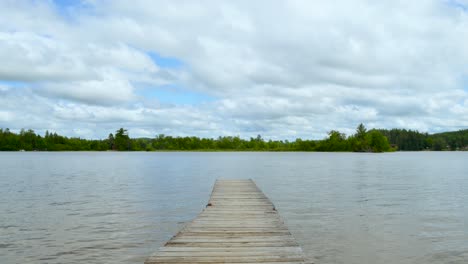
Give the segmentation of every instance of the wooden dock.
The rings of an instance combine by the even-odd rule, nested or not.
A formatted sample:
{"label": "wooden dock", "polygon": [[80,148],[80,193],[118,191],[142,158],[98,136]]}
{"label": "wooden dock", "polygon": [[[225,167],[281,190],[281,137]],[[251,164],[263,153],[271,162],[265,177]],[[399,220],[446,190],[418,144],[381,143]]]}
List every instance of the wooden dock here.
{"label": "wooden dock", "polygon": [[154,254],[146,260],[145,264],[180,263],[261,263],[265,264],[272,263],[277,264],[310,263],[306,261],[301,249],[283,222],[271,201],[265,196],[252,180],[217,180],[215,184],[209,201],[205,209],[192,222],[188,223],[185,227]]}

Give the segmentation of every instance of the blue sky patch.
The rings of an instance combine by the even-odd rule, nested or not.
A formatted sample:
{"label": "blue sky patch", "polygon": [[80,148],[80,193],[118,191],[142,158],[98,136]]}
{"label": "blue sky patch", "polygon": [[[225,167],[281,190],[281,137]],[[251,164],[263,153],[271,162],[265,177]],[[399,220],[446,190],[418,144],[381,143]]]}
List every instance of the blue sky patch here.
{"label": "blue sky patch", "polygon": [[182,61],[176,58],[172,57],[166,57],[162,56],[156,52],[150,51],[152,52],[147,52],[147,55],[152,59],[154,63],[160,67],[167,68],[180,68],[184,65]]}
{"label": "blue sky patch", "polygon": [[72,0],[53,0],[53,2],[58,9],[62,11],[64,11],[71,8],[85,8],[90,7],[90,3],[86,1]]}
{"label": "blue sky patch", "polygon": [[10,87],[20,88],[25,86],[25,83],[23,82],[16,81],[12,81],[0,80],[0,85]]}
{"label": "blue sky patch", "polygon": [[468,91],[468,75],[466,75],[462,77],[462,85],[465,91]]}
{"label": "blue sky patch", "polygon": [[92,7],[91,3],[87,1],[73,0],[53,0],[54,5],[58,13],[59,14],[67,20],[72,21],[74,16],[74,14],[75,16],[77,11],[83,10],[87,10],[89,11]]}
{"label": "blue sky patch", "polygon": [[466,12],[468,12],[468,6],[465,4],[458,2],[460,1],[454,0],[448,0],[446,3],[449,5],[462,10]]}

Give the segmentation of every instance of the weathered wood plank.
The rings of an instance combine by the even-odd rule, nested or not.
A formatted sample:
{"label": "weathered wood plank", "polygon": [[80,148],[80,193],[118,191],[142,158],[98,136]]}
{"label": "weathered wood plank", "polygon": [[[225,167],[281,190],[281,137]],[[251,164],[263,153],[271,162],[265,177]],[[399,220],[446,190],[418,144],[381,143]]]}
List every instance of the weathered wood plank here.
{"label": "weathered wood plank", "polygon": [[310,263],[305,260],[302,250],[296,242],[280,217],[271,201],[262,193],[252,180],[216,180],[209,202],[206,207],[200,215],[187,225],[152,256],[146,260],[145,264],[182,263],[253,263],[274,264]]}

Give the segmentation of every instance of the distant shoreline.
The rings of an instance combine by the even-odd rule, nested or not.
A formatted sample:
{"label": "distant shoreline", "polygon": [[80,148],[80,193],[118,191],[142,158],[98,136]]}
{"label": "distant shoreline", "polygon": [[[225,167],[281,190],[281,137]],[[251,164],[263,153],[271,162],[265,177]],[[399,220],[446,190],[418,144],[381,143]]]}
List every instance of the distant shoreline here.
{"label": "distant shoreline", "polygon": [[22,130],[18,133],[12,132],[8,129],[0,129],[0,151],[125,151],[186,152],[190,151],[199,152],[365,152],[369,153],[382,152],[405,151],[468,151],[468,129],[457,131],[440,133],[431,135],[410,130],[400,129],[372,129],[368,130],[361,123],[356,129],[356,133],[348,136],[335,130],[330,131],[327,137],[321,140],[302,139],[298,138],[293,141],[265,139],[260,135],[246,139],[235,136],[222,136],[215,138],[201,138],[193,136],[177,137],[160,134],[152,138],[130,138],[127,130],[123,128],[118,129],[114,134],[110,133],[107,139],[93,140],[78,138],[70,138],[46,131],[44,135],[37,134],[32,130]]}
{"label": "distant shoreline", "polygon": [[344,153],[368,154],[381,153],[394,153],[417,152],[467,152],[468,150],[464,149],[462,150],[397,150],[389,152],[368,152],[346,151],[321,151],[311,150],[307,151],[301,150],[120,150],[80,150],[18,150],[0,150],[0,153],[4,153],[9,152],[13,153],[22,152],[29,152],[27,153],[35,152],[39,153],[44,152],[48,153],[61,152],[86,152],[109,153],[149,153],[154,152],[158,153],[193,152],[232,152],[236,152],[257,153],[261,152],[280,153]]}

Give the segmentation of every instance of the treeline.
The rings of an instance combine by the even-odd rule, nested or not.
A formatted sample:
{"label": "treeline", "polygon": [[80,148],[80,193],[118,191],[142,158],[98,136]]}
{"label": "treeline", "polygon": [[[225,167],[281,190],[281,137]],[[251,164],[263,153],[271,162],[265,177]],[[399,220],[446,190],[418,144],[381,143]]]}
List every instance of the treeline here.
{"label": "treeline", "polygon": [[16,151],[20,150],[31,151],[106,151],[110,150],[119,151],[214,151],[218,150],[227,151],[326,151],[382,152],[397,150],[411,151],[426,150],[467,150],[468,142],[468,130],[463,130],[430,135],[416,131],[402,129],[382,130],[368,130],[361,123],[357,128],[355,134],[348,136],[338,131],[330,131],[324,140],[307,140],[298,138],[294,141],[282,140],[265,140],[259,134],[256,138],[244,139],[237,136],[228,136],[215,138],[181,137],[168,136],[161,134],[151,138],[130,138],[127,130],[121,128],[103,140],[90,140],[79,138],[69,138],[53,133],[46,132],[44,136],[37,134],[32,130],[22,130],[18,133],[14,133],[7,129],[0,129],[0,150],[7,151]]}
{"label": "treeline", "polygon": [[70,138],[58,135],[59,134],[46,132],[44,136],[37,134],[32,130],[26,130],[22,129],[19,133],[12,133],[8,128],[4,130],[0,128],[0,150],[5,151],[16,151],[20,150],[31,151],[35,150],[42,151],[61,151],[84,150],[109,150],[109,143],[105,140],[89,140],[78,138]]}
{"label": "treeline", "polygon": [[153,138],[130,138],[127,131],[121,127],[115,134],[110,133],[107,139],[99,140],[90,140],[78,138],[69,138],[53,133],[46,132],[44,136],[37,134],[32,130],[22,130],[18,133],[14,133],[7,129],[0,129],[0,150],[7,151],[16,151],[21,150],[30,151],[34,150],[41,151],[105,151],[109,150],[122,151],[150,151],[165,150],[169,151],[184,150],[188,151],[193,150],[208,151],[212,150],[251,151],[347,151],[370,152],[382,152],[391,150],[387,138],[380,132],[376,130],[367,131],[362,123],[356,130],[356,134],[348,137],[344,134],[337,131],[331,131],[325,140],[308,140],[298,139],[294,141],[282,140],[264,140],[259,134],[256,138],[244,139],[237,136],[228,136],[215,138],[183,137],[174,137],[161,134]]}
{"label": "treeline", "polygon": [[398,129],[393,129],[389,130],[378,130],[388,138],[390,144],[397,147],[398,150],[407,151],[434,150],[436,151],[445,150],[468,150],[468,129],[456,131],[433,134],[423,133],[414,130]]}

